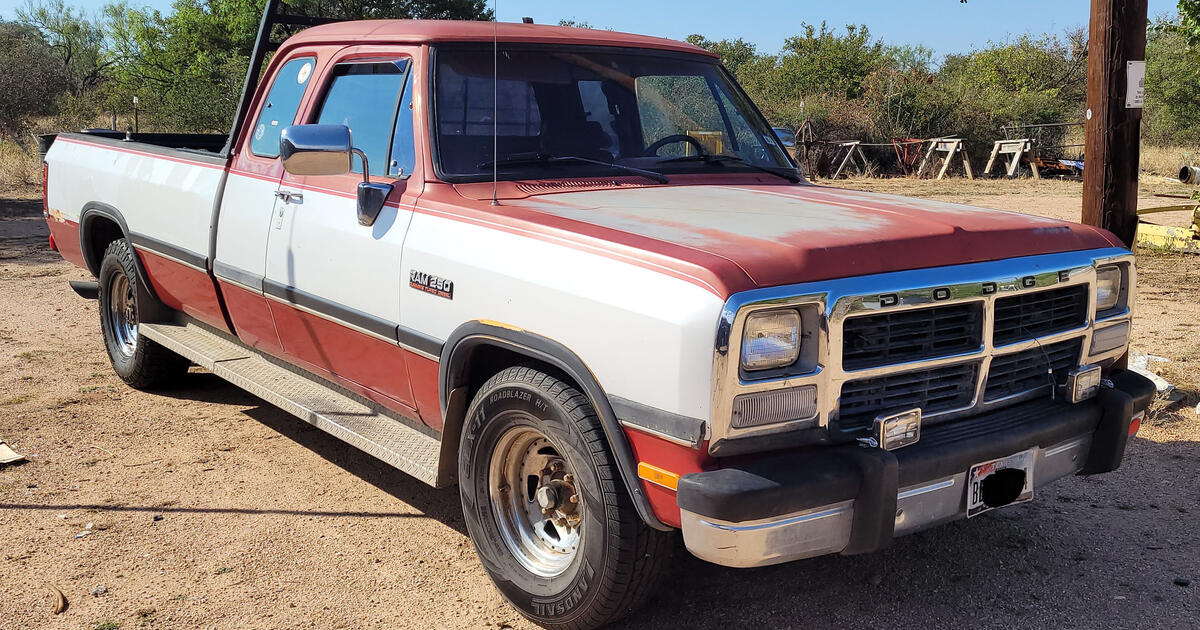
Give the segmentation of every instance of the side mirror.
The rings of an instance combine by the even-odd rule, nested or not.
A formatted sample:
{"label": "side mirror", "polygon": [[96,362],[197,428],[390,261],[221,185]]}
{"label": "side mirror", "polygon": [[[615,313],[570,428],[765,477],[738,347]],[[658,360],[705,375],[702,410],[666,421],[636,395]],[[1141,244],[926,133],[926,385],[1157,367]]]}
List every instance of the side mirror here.
{"label": "side mirror", "polygon": [[348,126],[337,124],[305,124],[289,126],[283,129],[280,139],[280,153],[282,164],[287,172],[296,175],[338,175],[350,172],[353,149],[350,132]]}

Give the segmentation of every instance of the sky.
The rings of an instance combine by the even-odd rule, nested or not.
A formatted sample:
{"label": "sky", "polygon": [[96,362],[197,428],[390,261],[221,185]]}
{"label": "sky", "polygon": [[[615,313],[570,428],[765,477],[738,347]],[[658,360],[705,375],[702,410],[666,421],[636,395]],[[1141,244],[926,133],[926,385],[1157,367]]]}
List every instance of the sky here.
{"label": "sky", "polygon": [[[762,52],[778,52],[786,37],[800,32],[800,22],[818,24],[823,21],[839,28],[847,24],[866,24],[872,34],[891,44],[923,44],[939,54],[962,52],[1020,34],[1056,33],[1087,24],[1090,0],[970,0],[966,4],[956,0],[837,0],[817,2],[810,0],[758,0],[753,2],[729,0],[497,0],[500,21],[517,21],[527,16],[542,24],[556,24],[561,18],[588,22],[594,27],[681,39],[695,32],[712,39],[743,38],[757,45]],[[1175,12],[1175,0],[1149,0],[1149,14],[1153,16]],[[0,0],[0,17],[12,18],[16,7],[23,6],[26,0]],[[129,0],[131,5],[146,5],[166,11],[172,0]],[[97,11],[108,0],[66,0],[67,3]]]}

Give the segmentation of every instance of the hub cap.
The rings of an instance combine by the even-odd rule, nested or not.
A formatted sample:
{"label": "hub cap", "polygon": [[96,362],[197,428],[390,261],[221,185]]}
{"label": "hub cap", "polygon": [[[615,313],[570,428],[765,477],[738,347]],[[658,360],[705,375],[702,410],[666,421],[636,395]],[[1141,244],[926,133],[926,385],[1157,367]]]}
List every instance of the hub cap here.
{"label": "hub cap", "polygon": [[112,330],[117,349],[123,356],[128,357],[133,356],[136,346],[138,320],[137,316],[136,303],[131,284],[125,274],[115,275],[111,283],[105,312]]}
{"label": "hub cap", "polygon": [[511,553],[529,572],[542,577],[552,577],[563,573],[570,565],[578,549],[583,509],[575,485],[575,478],[566,461],[540,431],[527,426],[509,428],[501,437],[490,461],[488,485],[491,506],[500,534]]}

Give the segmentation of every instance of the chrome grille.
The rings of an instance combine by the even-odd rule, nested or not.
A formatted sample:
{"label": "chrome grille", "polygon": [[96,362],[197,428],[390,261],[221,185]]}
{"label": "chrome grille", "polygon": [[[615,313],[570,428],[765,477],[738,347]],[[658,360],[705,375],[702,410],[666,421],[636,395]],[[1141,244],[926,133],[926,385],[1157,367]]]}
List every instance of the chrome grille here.
{"label": "chrome grille", "polygon": [[999,346],[1061,332],[1083,326],[1087,323],[1089,285],[1077,285],[1055,289],[1026,293],[996,299],[993,344]]}
{"label": "chrome grille", "polygon": [[966,407],[972,403],[979,366],[975,361],[931,369],[906,372],[871,378],[854,380],[844,383],[841,390],[839,424],[841,430],[855,430],[871,426],[877,415],[920,407],[926,415]]}
{"label": "chrome grille", "polygon": [[988,402],[1009,396],[1036,391],[1051,387],[1050,371],[1056,384],[1064,381],[1066,372],[1078,366],[1082,343],[1082,339],[1073,339],[1018,352],[994,357],[990,367],[984,397]]}
{"label": "chrome grille", "polygon": [[966,303],[848,318],[843,324],[843,369],[856,370],[975,351],[981,347],[983,324],[983,303]]}

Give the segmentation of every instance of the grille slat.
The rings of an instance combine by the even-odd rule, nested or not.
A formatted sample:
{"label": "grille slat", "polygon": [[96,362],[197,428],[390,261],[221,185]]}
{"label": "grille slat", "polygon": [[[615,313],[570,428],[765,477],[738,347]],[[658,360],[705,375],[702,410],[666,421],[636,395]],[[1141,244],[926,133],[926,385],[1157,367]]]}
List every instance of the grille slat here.
{"label": "grille slat", "polygon": [[848,370],[864,369],[973,351],[981,347],[983,315],[981,303],[942,306],[850,318],[843,323],[843,367]]}
{"label": "grille slat", "polygon": [[1072,286],[1005,297],[996,299],[993,340],[995,345],[1000,346],[1068,330],[1084,325],[1087,319],[1088,285]]}
{"label": "grille slat", "polygon": [[979,363],[972,362],[930,369],[850,381],[843,384],[841,393],[839,423],[843,430],[855,430],[870,427],[877,415],[920,407],[925,415],[968,406],[973,398]]}
{"label": "grille slat", "polygon": [[[978,351],[983,344],[984,303],[974,302],[942,305],[853,317],[843,320],[842,368],[851,371],[922,361]],[[836,424],[845,432],[870,428],[877,416],[919,407],[926,416],[970,407],[974,401],[982,364],[978,361],[965,361],[958,364],[855,379],[842,383]],[[1090,286],[1083,284],[1000,296],[994,301],[992,342],[999,352],[1007,345],[1081,328],[1087,324]],[[1051,387],[1050,375],[1058,385],[1065,381],[1065,373],[1078,366],[1084,339],[1077,338],[992,357],[981,402],[990,402],[1021,394],[1041,392],[1048,394]]]}
{"label": "grille slat", "polygon": [[989,401],[1013,395],[1050,387],[1047,368],[1051,368],[1056,383],[1062,383],[1066,373],[1079,365],[1079,358],[1083,339],[1073,339],[993,358],[989,371],[984,398]]}

